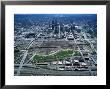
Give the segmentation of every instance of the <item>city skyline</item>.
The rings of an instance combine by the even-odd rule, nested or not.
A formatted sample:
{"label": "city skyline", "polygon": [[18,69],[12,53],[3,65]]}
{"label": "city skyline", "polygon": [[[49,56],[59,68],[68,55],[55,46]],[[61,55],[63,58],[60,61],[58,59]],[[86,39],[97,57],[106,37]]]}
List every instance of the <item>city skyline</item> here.
{"label": "city skyline", "polygon": [[14,14],[14,65],[14,75],[17,76],[28,76],[26,75],[35,76],[96,76],[97,74],[97,14]]}

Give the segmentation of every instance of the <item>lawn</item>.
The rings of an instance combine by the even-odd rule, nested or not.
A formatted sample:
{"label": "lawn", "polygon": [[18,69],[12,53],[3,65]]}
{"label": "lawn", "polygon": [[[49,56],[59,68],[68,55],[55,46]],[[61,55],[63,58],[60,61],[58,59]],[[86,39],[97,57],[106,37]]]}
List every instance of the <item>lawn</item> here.
{"label": "lawn", "polygon": [[64,49],[61,50],[56,52],[48,55],[41,55],[37,54],[33,57],[33,61],[42,62],[54,61],[59,60],[63,60],[65,58],[73,56],[80,56],[80,53],[78,51],[74,51],[69,49],[64,50]]}

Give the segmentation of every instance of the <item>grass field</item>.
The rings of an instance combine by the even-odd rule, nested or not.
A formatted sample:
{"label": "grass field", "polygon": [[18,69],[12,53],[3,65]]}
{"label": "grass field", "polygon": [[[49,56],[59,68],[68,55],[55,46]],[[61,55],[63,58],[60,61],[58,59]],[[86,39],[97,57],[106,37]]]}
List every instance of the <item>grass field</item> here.
{"label": "grass field", "polygon": [[78,51],[74,51],[69,49],[63,50],[64,49],[61,50],[56,52],[48,55],[41,55],[37,54],[33,57],[33,61],[38,62],[44,62],[53,61],[60,60],[58,61],[62,60],[67,57],[76,56],[80,56],[80,53]]}

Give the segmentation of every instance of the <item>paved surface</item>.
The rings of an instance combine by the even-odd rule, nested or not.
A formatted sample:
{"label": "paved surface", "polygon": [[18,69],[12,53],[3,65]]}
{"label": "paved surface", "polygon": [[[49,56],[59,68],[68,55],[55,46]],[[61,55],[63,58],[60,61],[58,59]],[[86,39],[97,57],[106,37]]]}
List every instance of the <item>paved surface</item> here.
{"label": "paved surface", "polygon": [[[21,75],[20,73],[21,76],[25,75],[26,76],[27,75],[28,76],[32,75],[33,77],[33,75],[38,76],[44,76],[42,75],[47,76],[49,75],[50,76],[90,76],[92,73],[92,75],[96,75],[96,71],[91,71],[91,73],[88,71],[60,71],[56,70],[58,71],[54,70],[44,69],[39,67],[37,68],[32,68],[28,67],[24,68],[24,66],[21,70]],[[16,67],[15,71],[19,70],[17,68]]]}
{"label": "paved surface", "polygon": [[28,53],[28,49],[24,54],[24,55],[20,63],[20,65],[17,72],[17,75],[20,75],[20,71],[22,67],[25,60]]}

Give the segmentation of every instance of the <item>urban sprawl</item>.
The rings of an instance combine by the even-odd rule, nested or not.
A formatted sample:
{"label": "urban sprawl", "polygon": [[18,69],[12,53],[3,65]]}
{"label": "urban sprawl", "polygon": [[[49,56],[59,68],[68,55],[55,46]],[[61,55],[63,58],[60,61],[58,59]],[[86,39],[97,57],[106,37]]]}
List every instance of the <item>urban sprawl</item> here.
{"label": "urban sprawl", "polygon": [[14,17],[14,75],[17,76],[96,76],[97,74],[97,15],[95,14],[15,14]]}

